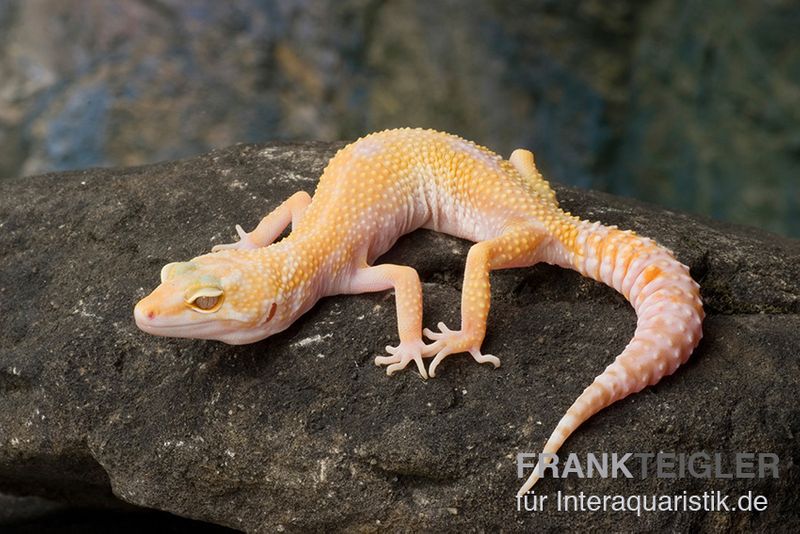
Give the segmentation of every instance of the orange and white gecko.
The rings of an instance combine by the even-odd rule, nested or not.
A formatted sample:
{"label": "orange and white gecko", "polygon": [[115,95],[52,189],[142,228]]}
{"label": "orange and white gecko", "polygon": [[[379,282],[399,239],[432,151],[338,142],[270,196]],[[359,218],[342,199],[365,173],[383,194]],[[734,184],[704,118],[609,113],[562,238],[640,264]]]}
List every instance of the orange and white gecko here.
{"label": "orange and white gecko", "polygon": [[[490,270],[530,266],[542,261],[568,268],[615,288],[631,302],[639,318],[633,338],[614,362],[587,387],[567,411],[544,446],[543,453],[554,454],[577,427],[598,411],[674,372],[689,357],[702,336],[703,311],[698,285],[670,251],[631,232],[584,221],[560,209],[553,191],[535,167],[532,153],[518,148],[507,161],[487,149],[453,135],[429,130],[404,128],[373,133],[341,149],[325,168],[313,198],[301,191],[291,196],[247,234],[237,225],[240,242],[212,247],[212,252],[185,262],[167,264],[161,271],[161,284],[135,306],[134,317],[139,328],[154,335],[211,339],[237,344],[255,342],[285,329],[324,296],[395,290],[400,343],[374,360],[391,374],[414,361],[423,378],[434,377],[439,364],[449,355],[468,351],[477,362],[500,366],[499,358],[481,352],[490,304]],[[422,287],[417,272],[409,266],[373,263],[402,235],[422,227],[477,242],[468,252],[462,293],[460,330],[452,330],[439,322],[439,333],[422,328]],[[518,493],[526,493],[541,476],[537,468]],[[290,223],[293,228],[287,238],[274,242]],[[433,358],[426,372],[422,358]],[[423,334],[433,342],[425,344]]]}

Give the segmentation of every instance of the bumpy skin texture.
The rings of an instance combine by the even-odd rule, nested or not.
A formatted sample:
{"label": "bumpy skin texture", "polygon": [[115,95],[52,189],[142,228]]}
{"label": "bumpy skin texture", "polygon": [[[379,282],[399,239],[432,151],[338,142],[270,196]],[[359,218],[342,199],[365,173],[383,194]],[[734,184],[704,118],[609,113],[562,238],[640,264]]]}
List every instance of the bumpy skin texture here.
{"label": "bumpy skin texture", "polygon": [[[253,342],[285,329],[324,296],[395,289],[400,344],[374,360],[391,374],[414,361],[422,377],[434,376],[439,363],[450,354],[469,352],[477,362],[500,366],[499,358],[481,353],[490,303],[490,271],[545,262],[572,269],[615,288],[629,300],[639,316],[634,338],[617,358],[588,386],[563,416],[542,451],[553,455],[580,424],[603,408],[658,381],[687,360],[701,338],[703,313],[698,286],[670,251],[634,233],[583,221],[561,210],[552,190],[536,169],[531,152],[517,149],[507,161],[485,148],[455,136],[430,130],[400,129],[371,134],[341,149],[326,167],[313,198],[303,191],[295,194],[267,216],[249,234],[237,226],[240,242],[214,247],[210,254],[163,267],[161,285],[137,304],[134,313],[139,328],[157,335],[214,339],[236,344]],[[477,242],[468,253],[462,294],[460,330],[452,330],[440,322],[438,333],[422,328],[422,289],[416,270],[404,265],[372,265],[400,236],[421,226]],[[519,491],[525,494],[539,478],[538,467]],[[288,238],[272,243],[290,223],[293,228]],[[433,358],[426,372],[423,358]],[[423,332],[432,342],[422,341]]]}

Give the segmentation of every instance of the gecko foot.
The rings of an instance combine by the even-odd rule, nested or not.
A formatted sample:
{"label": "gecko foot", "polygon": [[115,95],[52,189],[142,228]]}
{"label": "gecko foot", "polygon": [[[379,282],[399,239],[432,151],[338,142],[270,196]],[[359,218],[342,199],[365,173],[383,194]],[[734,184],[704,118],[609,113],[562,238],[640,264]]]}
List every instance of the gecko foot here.
{"label": "gecko foot", "polygon": [[451,330],[441,321],[438,325],[440,332],[433,332],[427,328],[423,330],[424,335],[435,342],[426,347],[424,356],[429,356],[436,354],[428,369],[430,377],[435,377],[435,369],[444,358],[452,354],[463,352],[469,352],[478,363],[491,363],[496,367],[500,367],[500,360],[495,356],[488,354],[484,355],[480,351],[481,338],[461,330]]}
{"label": "gecko foot", "polygon": [[236,231],[240,238],[239,242],[216,245],[212,247],[211,252],[218,252],[224,250],[246,250],[259,248],[257,244],[251,239],[249,233],[245,232],[241,226],[237,224],[235,227]]}
{"label": "gecko foot", "polygon": [[428,346],[420,339],[412,341],[402,341],[397,347],[387,346],[386,349],[392,356],[379,356],[375,358],[375,365],[389,365],[386,369],[387,375],[391,375],[395,372],[403,369],[413,360],[416,364],[420,374],[424,379],[428,379],[428,375],[423,364],[423,356],[425,351]]}

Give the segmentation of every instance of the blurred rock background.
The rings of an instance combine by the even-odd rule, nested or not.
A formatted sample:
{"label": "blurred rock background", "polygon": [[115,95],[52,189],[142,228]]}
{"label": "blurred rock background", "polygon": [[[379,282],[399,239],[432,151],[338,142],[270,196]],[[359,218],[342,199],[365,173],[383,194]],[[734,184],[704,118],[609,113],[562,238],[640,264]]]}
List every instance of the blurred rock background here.
{"label": "blurred rock background", "polygon": [[552,180],[622,194],[796,236],[800,235],[800,4],[793,0],[627,0],[422,1],[406,0],[245,0],[225,3],[213,0],[0,0],[0,178],[99,165],[132,165],[187,156],[234,143],[284,139],[352,139],[373,130],[406,125],[435,127],[478,141],[507,155],[518,146],[532,147],[542,170]]}

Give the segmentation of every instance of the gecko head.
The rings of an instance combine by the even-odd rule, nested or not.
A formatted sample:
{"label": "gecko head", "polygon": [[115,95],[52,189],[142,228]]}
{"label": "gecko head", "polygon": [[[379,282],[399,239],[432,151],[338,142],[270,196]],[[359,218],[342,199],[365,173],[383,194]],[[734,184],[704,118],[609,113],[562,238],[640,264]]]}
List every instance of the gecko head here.
{"label": "gecko head", "polygon": [[232,344],[242,344],[257,341],[286,328],[294,319],[281,310],[282,293],[279,272],[260,261],[255,262],[249,257],[255,251],[224,251],[197,257],[187,262],[169,263],[162,268],[160,285],[135,305],[134,315],[137,326],[147,333],[162,336],[218,340]]}

